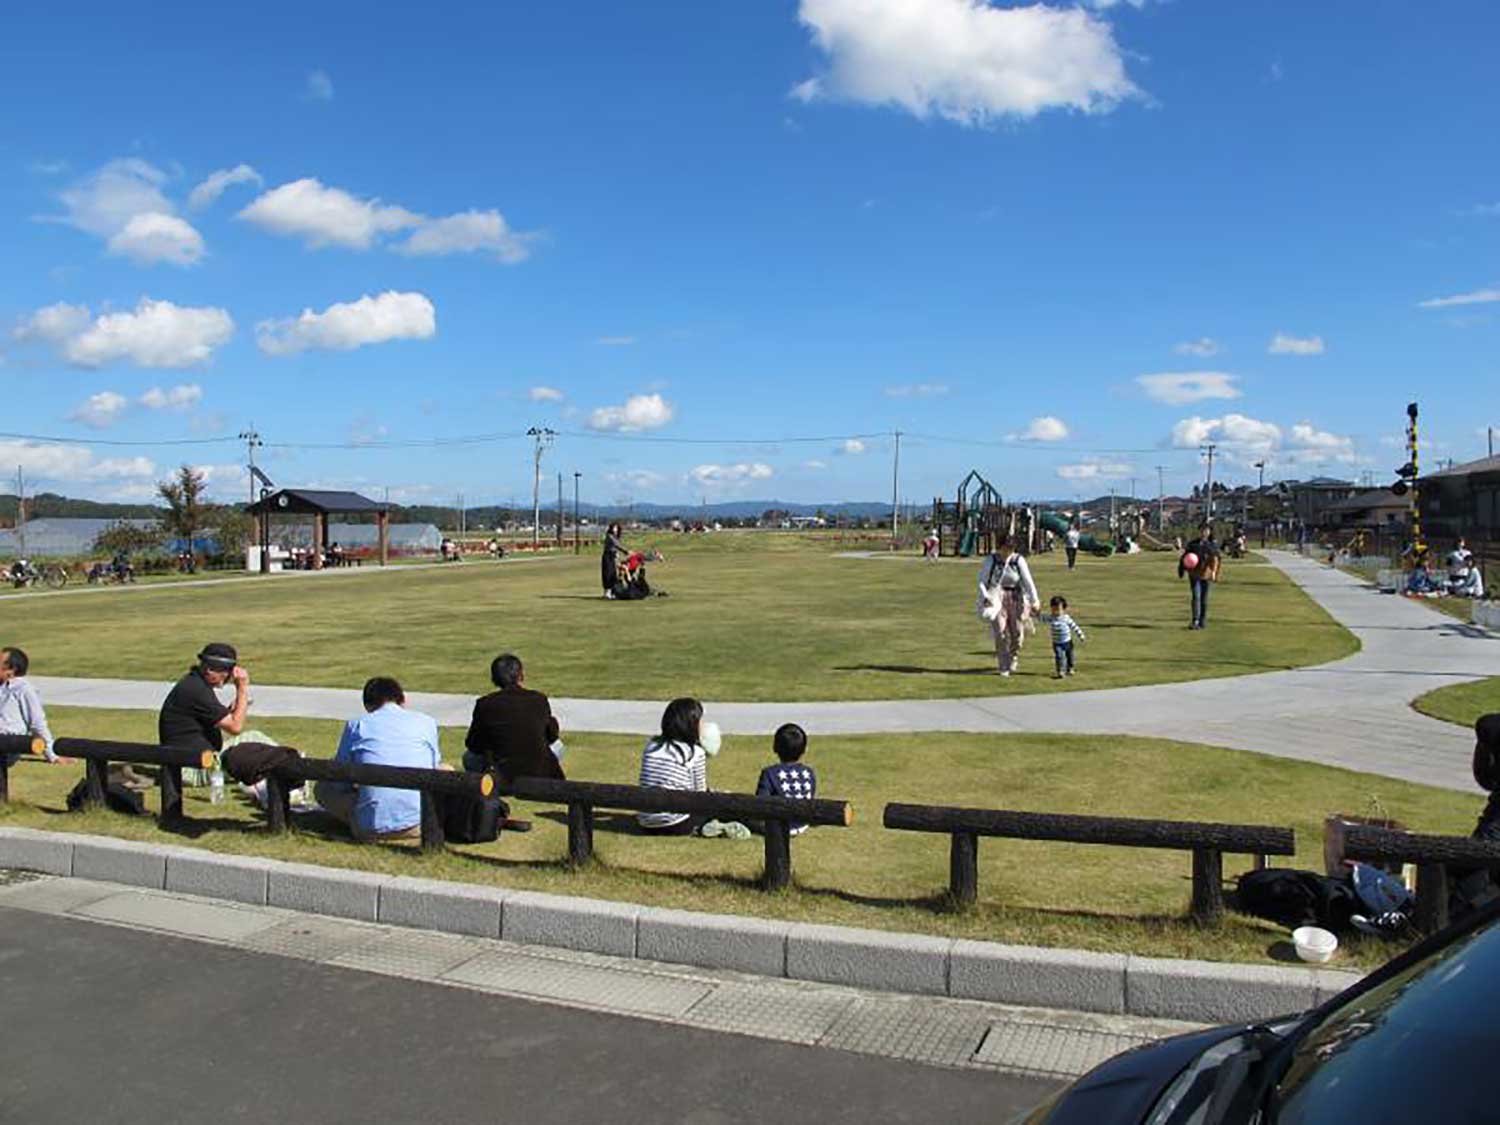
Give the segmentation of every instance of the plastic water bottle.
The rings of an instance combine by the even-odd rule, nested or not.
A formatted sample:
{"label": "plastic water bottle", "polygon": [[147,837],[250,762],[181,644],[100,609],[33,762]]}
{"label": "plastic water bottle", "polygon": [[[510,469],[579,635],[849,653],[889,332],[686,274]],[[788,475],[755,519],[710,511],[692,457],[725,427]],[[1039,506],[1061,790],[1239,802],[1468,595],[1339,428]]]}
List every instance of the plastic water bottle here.
{"label": "plastic water bottle", "polygon": [[210,802],[215,805],[222,804],[225,800],[225,777],[222,769],[216,759],[210,778]]}

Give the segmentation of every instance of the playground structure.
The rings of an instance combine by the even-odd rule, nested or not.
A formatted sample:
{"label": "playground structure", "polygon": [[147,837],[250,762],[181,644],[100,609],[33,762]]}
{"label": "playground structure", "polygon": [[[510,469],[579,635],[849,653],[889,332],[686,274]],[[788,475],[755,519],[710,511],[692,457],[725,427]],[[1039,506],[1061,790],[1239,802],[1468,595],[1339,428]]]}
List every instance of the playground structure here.
{"label": "playground structure", "polygon": [[[952,503],[936,497],[933,503],[932,518],[939,542],[939,554],[943,556],[970,557],[993,552],[1002,533],[1024,554],[1052,549],[1066,532],[1069,525],[1065,518],[1052,512],[1038,512],[1026,505],[1007,505],[999,491],[975,469],[959,483]],[[1115,551],[1112,543],[1086,534],[1080,541],[1080,550],[1107,557]]]}

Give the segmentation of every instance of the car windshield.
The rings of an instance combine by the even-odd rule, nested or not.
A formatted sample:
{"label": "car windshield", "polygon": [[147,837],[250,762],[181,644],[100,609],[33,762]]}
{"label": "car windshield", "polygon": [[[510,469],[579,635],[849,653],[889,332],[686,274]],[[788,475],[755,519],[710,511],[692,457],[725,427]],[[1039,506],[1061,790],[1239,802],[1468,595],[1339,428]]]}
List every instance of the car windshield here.
{"label": "car windshield", "polygon": [[1496,991],[1500,984],[1500,925],[1491,924],[1450,944],[1327,1014],[1299,1040],[1274,1093],[1277,1125],[1312,1125],[1330,1122],[1425,1120],[1440,1110],[1441,1121],[1456,1124],[1500,1121],[1500,1093],[1488,1077],[1500,1046],[1500,1024],[1494,1020]]}

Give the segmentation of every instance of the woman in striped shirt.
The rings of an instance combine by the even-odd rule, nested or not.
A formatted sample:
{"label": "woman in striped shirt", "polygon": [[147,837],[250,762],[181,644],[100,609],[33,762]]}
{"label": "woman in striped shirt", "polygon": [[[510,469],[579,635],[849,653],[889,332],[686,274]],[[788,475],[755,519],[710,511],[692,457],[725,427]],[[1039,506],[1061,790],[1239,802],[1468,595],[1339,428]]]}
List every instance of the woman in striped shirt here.
{"label": "woman in striped shirt", "polygon": [[[639,783],[643,787],[702,792],[707,792],[706,764],[707,758],[700,741],[700,728],[703,712],[702,704],[693,698],[678,698],[669,703],[662,716],[660,734],[649,740],[644,748]],[[708,817],[682,813],[656,812],[637,814],[638,824],[643,832],[656,835],[692,835]]]}

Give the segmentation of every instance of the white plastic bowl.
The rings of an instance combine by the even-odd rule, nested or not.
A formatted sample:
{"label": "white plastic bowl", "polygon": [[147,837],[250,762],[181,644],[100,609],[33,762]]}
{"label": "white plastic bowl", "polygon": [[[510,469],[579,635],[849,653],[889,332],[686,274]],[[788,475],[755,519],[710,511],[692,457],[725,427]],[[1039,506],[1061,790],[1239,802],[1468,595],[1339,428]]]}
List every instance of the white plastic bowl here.
{"label": "white plastic bowl", "polygon": [[1337,950],[1338,942],[1336,935],[1322,928],[1313,926],[1304,926],[1293,931],[1292,940],[1297,954],[1303,961],[1311,963],[1327,963]]}

